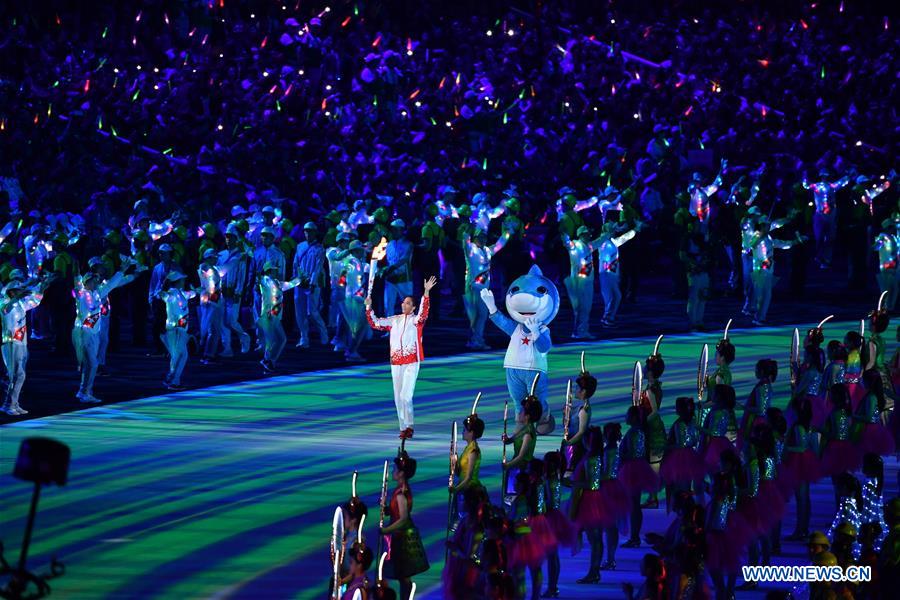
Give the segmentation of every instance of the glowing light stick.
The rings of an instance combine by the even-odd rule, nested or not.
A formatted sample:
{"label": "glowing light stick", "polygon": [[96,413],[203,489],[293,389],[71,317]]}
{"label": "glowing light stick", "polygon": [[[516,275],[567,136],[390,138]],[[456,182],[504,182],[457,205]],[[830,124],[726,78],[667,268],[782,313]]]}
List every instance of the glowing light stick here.
{"label": "glowing light stick", "polygon": [[566,400],[564,407],[564,413],[563,420],[564,418],[563,431],[563,440],[567,442],[569,435],[569,423],[571,415],[572,404],[571,397],[571,393],[572,383],[569,379],[567,383]]}

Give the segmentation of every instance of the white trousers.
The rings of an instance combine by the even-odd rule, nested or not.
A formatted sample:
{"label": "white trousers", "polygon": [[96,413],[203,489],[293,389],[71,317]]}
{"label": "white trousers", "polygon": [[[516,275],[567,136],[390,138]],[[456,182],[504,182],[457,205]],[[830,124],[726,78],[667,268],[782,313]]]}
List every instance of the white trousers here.
{"label": "white trousers", "polygon": [[20,342],[8,342],[2,344],[2,357],[7,370],[8,382],[7,392],[4,406],[11,407],[18,407],[18,399],[25,380],[26,373],[25,368],[28,357],[27,344]]}
{"label": "white trousers", "polygon": [[391,365],[395,404],[397,411],[400,430],[414,427],[414,420],[413,399],[419,368],[419,361],[413,363],[401,365]]}
{"label": "white trousers", "polygon": [[180,327],[168,328],[161,338],[170,355],[170,361],[169,372],[167,378],[168,382],[174,385],[180,385],[182,373],[185,367],[188,356],[187,341],[188,343],[188,336],[186,328]]}
{"label": "white trousers", "polygon": [[89,395],[93,395],[93,387],[99,360],[99,351],[101,340],[101,323],[99,320],[95,328],[89,328],[78,325],[73,328],[72,339],[76,354],[81,370],[81,379],[79,392]]}

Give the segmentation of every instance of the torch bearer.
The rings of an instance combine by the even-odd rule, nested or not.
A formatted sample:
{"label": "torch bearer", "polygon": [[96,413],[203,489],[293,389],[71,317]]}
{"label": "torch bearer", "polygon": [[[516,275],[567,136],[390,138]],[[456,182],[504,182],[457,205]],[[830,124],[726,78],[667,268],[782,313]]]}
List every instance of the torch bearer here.
{"label": "torch bearer", "polygon": [[374,284],[375,274],[377,270],[377,263],[385,257],[386,251],[387,241],[385,237],[382,237],[378,245],[373,249],[370,264],[368,284],[367,297],[371,298],[373,288]]}

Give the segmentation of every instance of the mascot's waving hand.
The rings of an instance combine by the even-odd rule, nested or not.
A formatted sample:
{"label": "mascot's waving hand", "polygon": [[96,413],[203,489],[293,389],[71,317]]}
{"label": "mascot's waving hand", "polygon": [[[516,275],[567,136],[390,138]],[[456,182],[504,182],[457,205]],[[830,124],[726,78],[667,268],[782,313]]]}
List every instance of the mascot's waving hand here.
{"label": "mascot's waving hand", "polygon": [[537,426],[538,434],[545,435],[551,433],[556,426],[547,402],[548,376],[548,364],[547,357],[552,345],[548,324],[554,319],[558,312],[560,299],[556,286],[542,274],[541,270],[535,264],[526,274],[513,281],[506,295],[506,307],[509,317],[498,311],[492,292],[488,289],[481,290],[481,297],[490,314],[490,320],[511,337],[504,361],[508,389],[512,403],[517,406],[529,393],[536,371],[542,374],[538,381],[536,395],[543,406],[543,416]]}

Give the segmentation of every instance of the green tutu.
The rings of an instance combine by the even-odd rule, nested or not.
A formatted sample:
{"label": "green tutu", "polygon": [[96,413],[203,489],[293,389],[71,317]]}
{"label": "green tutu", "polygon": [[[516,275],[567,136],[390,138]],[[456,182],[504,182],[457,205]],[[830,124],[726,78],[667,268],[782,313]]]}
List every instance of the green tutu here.
{"label": "green tutu", "polygon": [[646,426],[646,431],[647,443],[651,462],[659,462],[661,459],[666,447],[667,435],[664,423],[658,413],[654,413],[647,419]]}
{"label": "green tutu", "polygon": [[394,579],[408,578],[428,570],[429,564],[419,532],[416,526],[410,522],[408,526],[391,534],[390,551],[390,559],[385,562],[385,576]]}

